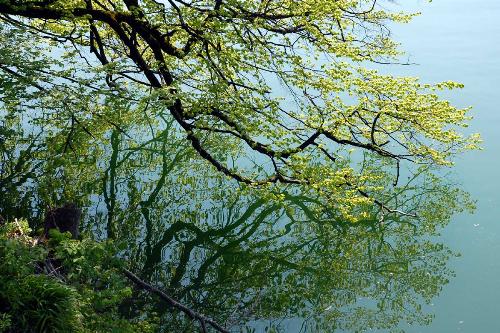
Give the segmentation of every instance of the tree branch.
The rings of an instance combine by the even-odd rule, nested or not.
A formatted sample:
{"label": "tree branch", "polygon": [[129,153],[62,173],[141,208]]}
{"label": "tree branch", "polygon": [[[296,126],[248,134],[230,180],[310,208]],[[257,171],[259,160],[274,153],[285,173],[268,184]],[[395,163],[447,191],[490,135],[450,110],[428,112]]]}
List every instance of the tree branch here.
{"label": "tree branch", "polygon": [[146,282],[139,278],[138,276],[126,269],[123,270],[126,277],[133,282],[140,288],[156,295],[166,302],[171,306],[179,310],[185,314],[193,320],[198,320],[202,328],[202,332],[207,332],[206,325],[207,323],[219,332],[226,333],[230,331],[223,327],[214,320],[199,313],[193,310],[177,301],[161,290]]}

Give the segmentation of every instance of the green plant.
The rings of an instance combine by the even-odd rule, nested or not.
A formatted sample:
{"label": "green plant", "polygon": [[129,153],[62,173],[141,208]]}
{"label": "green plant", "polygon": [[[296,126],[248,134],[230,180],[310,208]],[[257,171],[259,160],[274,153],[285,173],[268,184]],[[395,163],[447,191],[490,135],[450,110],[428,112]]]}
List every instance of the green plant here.
{"label": "green plant", "polygon": [[51,231],[51,238],[48,243],[40,242],[26,234],[29,230],[25,221],[18,221],[4,225],[0,230],[0,315],[0,332],[149,332],[154,330],[154,318],[126,318],[121,312],[120,307],[124,301],[132,296],[132,290],[127,280],[120,271],[122,260],[116,258],[116,249],[112,242],[98,242],[88,239],[82,241],[72,240],[66,235],[55,230]]}

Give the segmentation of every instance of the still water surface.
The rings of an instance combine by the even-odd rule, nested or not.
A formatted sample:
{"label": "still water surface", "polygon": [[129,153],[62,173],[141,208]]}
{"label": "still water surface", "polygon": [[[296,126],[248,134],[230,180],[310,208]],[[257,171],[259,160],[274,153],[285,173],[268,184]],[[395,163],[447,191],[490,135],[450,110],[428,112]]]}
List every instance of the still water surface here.
{"label": "still water surface", "polygon": [[480,132],[484,141],[483,151],[468,153],[457,160],[453,176],[477,202],[477,208],[474,214],[462,214],[455,216],[449,225],[443,230],[440,241],[461,254],[459,258],[450,260],[449,264],[456,274],[444,288],[440,295],[426,309],[436,316],[429,326],[399,325],[408,333],[441,332],[500,332],[500,176],[500,115],[498,102],[500,95],[500,0],[440,0],[429,3],[425,1],[411,0],[395,4],[393,8],[422,13],[409,24],[393,27],[393,37],[402,44],[402,49],[406,51],[411,66],[391,66],[380,69],[391,74],[416,76],[425,82],[435,82],[451,80],[465,84],[465,89],[445,95],[456,105],[462,107],[473,106],[472,114],[474,118],[467,132]]}
{"label": "still water surface", "polygon": [[461,258],[451,261],[451,265],[457,274],[433,303],[432,310],[437,317],[429,327],[407,329],[411,332],[500,332],[500,220],[500,177],[500,116],[498,99],[500,95],[500,0],[439,0],[431,3],[423,1],[409,1],[400,7],[419,10],[423,14],[408,25],[397,27],[394,31],[396,39],[402,42],[412,61],[420,65],[395,69],[402,74],[417,75],[425,81],[455,80],[465,84],[465,89],[450,96],[451,101],[460,106],[473,106],[474,119],[470,131],[482,133],[484,151],[469,153],[458,161],[455,169],[459,180],[477,201],[477,209],[474,215],[462,215],[455,217],[442,234],[445,243],[462,254]]}
{"label": "still water surface", "polygon": [[[496,100],[500,75],[500,46],[497,42],[500,31],[500,2],[493,0],[440,0],[432,2],[410,0],[393,6],[402,10],[423,12],[412,23],[393,27],[394,37],[408,53],[412,66],[388,66],[381,69],[392,74],[418,76],[425,82],[452,80],[464,83],[467,88],[444,95],[460,107],[473,106],[475,119],[468,131],[482,133],[485,151],[469,153],[459,159],[450,179],[458,181],[477,201],[477,213],[456,215],[435,241],[463,254],[461,258],[448,257],[446,250],[425,242],[425,234],[415,242],[410,228],[375,230],[369,225],[354,229],[339,221],[326,225],[323,215],[313,224],[303,207],[312,203],[309,198],[291,195],[286,200],[288,208],[302,210],[305,216],[297,215],[261,198],[240,197],[225,201],[220,199],[206,218],[195,211],[188,214],[190,223],[174,222],[154,229],[146,222],[143,270],[147,278],[163,285],[178,298],[215,317],[238,332],[263,332],[275,325],[285,332],[305,332],[304,318],[308,319],[307,331],[329,332],[340,328],[347,333],[379,326],[384,333],[398,325],[408,332],[500,332],[499,300],[500,296],[500,244],[498,216],[500,200],[497,172],[500,168],[500,141],[497,125],[500,121]],[[420,318],[412,303],[416,295],[437,295],[423,310],[436,316],[428,326],[408,325],[413,315]],[[201,207],[209,206],[210,199],[200,197]],[[220,198],[229,198],[232,190],[221,191]],[[449,277],[446,263],[456,272],[456,277]],[[385,311],[377,311],[377,301],[382,303]],[[424,256],[429,266],[418,264]],[[446,204],[446,196],[435,199]],[[166,323],[176,323],[171,317]]]}
{"label": "still water surface", "polygon": [[[390,5],[406,11],[421,11],[422,15],[409,24],[393,26],[394,37],[408,53],[411,66],[384,66],[382,70],[392,74],[418,76],[425,82],[452,80],[464,83],[465,89],[444,95],[459,107],[474,106],[474,120],[468,131],[482,133],[485,151],[468,153],[459,159],[451,177],[435,184],[421,184],[419,190],[433,190],[422,212],[427,214],[427,223],[416,233],[404,217],[393,216],[380,223],[368,220],[354,228],[312,198],[291,191],[285,195],[284,207],[258,193],[239,195],[233,185],[221,183],[207,171],[204,164],[194,164],[179,138],[168,136],[160,151],[153,140],[148,141],[152,148],[129,157],[125,139],[114,129],[112,139],[117,142],[107,152],[124,159],[110,164],[100,188],[91,189],[95,204],[87,209],[86,228],[104,227],[114,212],[124,229],[122,234],[131,245],[132,270],[141,273],[143,278],[161,286],[181,301],[231,327],[234,332],[263,332],[272,325],[284,332],[305,332],[304,319],[308,322],[307,332],[327,332],[344,329],[338,332],[354,332],[376,327],[385,333],[396,326],[409,332],[500,332],[499,300],[500,296],[500,225],[498,221],[500,200],[498,174],[500,167],[500,135],[497,129],[500,119],[497,103],[500,55],[500,2],[496,0],[436,0],[432,2],[413,0]],[[427,243],[427,232],[443,221],[440,216],[455,199],[447,183],[457,181],[478,201],[476,213],[456,215],[439,236]],[[160,304],[165,331],[196,331],[199,327]],[[436,316],[427,326],[409,325],[406,321],[427,322],[417,309],[427,299],[431,299],[423,310]],[[118,184],[110,202],[107,182]],[[447,248],[462,254],[458,259],[450,255]],[[456,277],[450,276],[446,264],[455,271]],[[158,168],[158,150],[164,169]],[[190,186],[179,185],[179,179],[185,179]],[[408,197],[419,193],[415,189]]]}

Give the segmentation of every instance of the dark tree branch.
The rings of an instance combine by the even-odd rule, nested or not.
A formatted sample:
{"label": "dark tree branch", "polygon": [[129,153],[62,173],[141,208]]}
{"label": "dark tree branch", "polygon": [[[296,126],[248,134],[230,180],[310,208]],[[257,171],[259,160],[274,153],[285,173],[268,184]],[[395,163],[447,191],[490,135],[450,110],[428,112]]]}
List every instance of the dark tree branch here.
{"label": "dark tree branch", "polygon": [[[212,132],[231,135],[247,144],[255,151],[270,158],[275,168],[275,173],[265,179],[254,179],[231,169],[209,152],[199,137],[197,130],[209,131],[208,126],[197,126],[188,115],[181,99],[176,96],[175,68],[171,71],[168,55],[182,60],[193,47],[194,43],[202,42],[205,47],[206,55],[211,69],[236,89],[252,89],[232,81],[230,74],[223,72],[220,65],[211,58],[209,46],[218,51],[218,47],[205,37],[205,32],[191,28],[183,16],[183,12],[178,4],[199,10],[206,23],[213,19],[230,20],[234,17],[251,23],[264,20],[264,24],[279,33],[295,33],[301,37],[302,26],[294,26],[293,19],[297,17],[307,17],[311,14],[307,12],[287,12],[276,9],[263,8],[255,12],[237,5],[230,5],[220,0],[216,0],[213,8],[202,9],[193,3],[179,0],[168,0],[178,17],[173,24],[188,34],[185,46],[179,47],[170,43],[169,36],[175,32],[163,32],[159,26],[151,24],[137,0],[124,0],[127,10],[120,11],[117,6],[111,10],[97,2],[99,9],[93,8],[90,0],[86,2],[88,6],[66,9],[49,5],[51,1],[26,3],[21,6],[16,1],[0,1],[0,13],[38,19],[69,21],[77,17],[89,18],[90,25],[90,45],[92,53],[105,65],[108,61],[105,53],[106,47],[113,48],[104,44],[93,21],[107,24],[125,47],[125,53],[147,80],[149,88],[166,90],[174,97],[165,102],[172,116],[186,134],[187,139],[198,154],[225,175],[239,182],[254,185],[279,182],[289,184],[309,184],[309,180],[300,178],[300,170],[294,178],[288,178],[275,162],[279,159],[283,161],[295,154],[299,154],[311,146],[318,146],[317,140],[320,136],[336,144],[357,147],[397,161],[407,159],[406,155],[394,153],[384,147],[386,143],[376,143],[376,131],[385,132],[378,123],[381,114],[379,112],[370,125],[365,118],[360,117],[366,126],[371,126],[371,137],[367,140],[359,138],[360,130],[354,123],[350,129],[351,137],[337,136],[334,131],[330,131],[320,126],[312,128],[304,124],[313,133],[299,145],[281,150],[275,149],[272,145],[259,142],[257,138],[248,134],[244,125],[233,119],[227,111],[212,108],[207,116],[227,128],[216,129]],[[329,162],[335,163],[335,157],[329,154],[327,150],[320,147],[319,151],[323,153]],[[376,0],[368,11],[354,14],[363,15],[374,9]],[[382,203],[375,200],[375,203],[389,211]],[[364,197],[369,194],[360,192]],[[347,14],[352,12],[344,10]],[[356,189],[355,184],[351,186]]]}
{"label": "dark tree branch", "polygon": [[156,295],[166,302],[171,306],[179,310],[188,316],[191,320],[196,320],[200,323],[203,332],[207,332],[205,324],[208,324],[218,331],[218,332],[229,333],[229,330],[228,330],[214,320],[199,313],[182,304],[161,290],[146,282],[139,278],[138,276],[126,269],[123,270],[126,277],[133,282],[140,288]]}

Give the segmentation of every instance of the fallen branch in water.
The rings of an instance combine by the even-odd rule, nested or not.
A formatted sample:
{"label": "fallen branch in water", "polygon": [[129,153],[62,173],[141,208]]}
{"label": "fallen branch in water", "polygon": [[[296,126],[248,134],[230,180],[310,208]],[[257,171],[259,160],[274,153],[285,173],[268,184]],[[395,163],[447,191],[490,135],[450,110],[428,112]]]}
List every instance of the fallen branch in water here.
{"label": "fallen branch in water", "polygon": [[138,276],[126,269],[124,269],[124,273],[127,278],[133,282],[142,289],[143,289],[157,295],[163,300],[173,307],[181,311],[193,320],[199,320],[202,330],[202,332],[207,333],[206,325],[207,323],[215,329],[220,332],[229,333],[229,331],[213,320],[195,311],[180,303],[171,297],[161,290],[146,282],[139,278]]}

